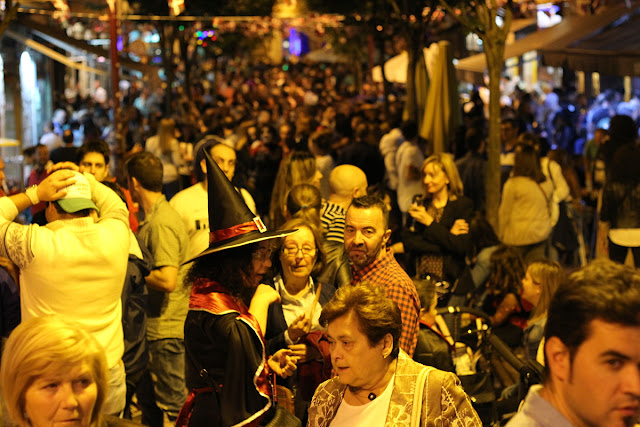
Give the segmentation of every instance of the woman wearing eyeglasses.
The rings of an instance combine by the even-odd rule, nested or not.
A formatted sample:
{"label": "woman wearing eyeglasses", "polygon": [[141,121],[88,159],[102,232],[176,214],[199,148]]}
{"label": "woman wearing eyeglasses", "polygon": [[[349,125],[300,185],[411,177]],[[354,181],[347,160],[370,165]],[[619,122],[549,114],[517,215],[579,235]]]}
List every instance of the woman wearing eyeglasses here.
{"label": "woman wearing eyeglasses", "polygon": [[186,382],[190,392],[176,423],[176,427],[235,426],[291,425],[281,419],[288,418],[293,423],[299,421],[274,402],[271,372],[286,378],[295,368],[295,360],[287,349],[272,353],[265,351],[263,333],[266,329],[269,305],[277,303],[280,297],[273,288],[262,282],[271,265],[272,241],[296,230],[268,231],[258,216],[253,214],[209,154],[205,153],[207,165],[208,195],[210,225],[209,248],[195,257],[187,279],[191,285],[188,314],[185,322]]}
{"label": "woman wearing eyeglasses", "polygon": [[[319,316],[323,305],[330,299],[334,292],[333,286],[317,282],[312,278],[324,269],[325,255],[321,247],[321,236],[316,228],[311,223],[299,218],[289,220],[282,226],[282,230],[299,230],[283,238],[282,243],[273,260],[274,273],[273,286],[280,296],[280,303],[270,305],[265,337],[267,341],[267,351],[271,354],[283,348],[290,348],[293,356],[298,357],[299,375],[288,382],[286,386],[297,388],[296,399],[296,416],[302,418],[318,384],[328,378],[331,369],[328,357],[328,343],[322,333],[323,329],[319,323]],[[323,353],[327,356],[325,365]]]}

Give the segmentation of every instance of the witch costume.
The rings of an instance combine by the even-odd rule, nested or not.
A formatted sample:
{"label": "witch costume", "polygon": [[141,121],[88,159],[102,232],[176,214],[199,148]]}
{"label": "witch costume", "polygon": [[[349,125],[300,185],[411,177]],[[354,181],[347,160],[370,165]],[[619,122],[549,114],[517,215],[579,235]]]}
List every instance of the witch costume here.
{"label": "witch costume", "polygon": [[[185,321],[186,381],[190,394],[176,422],[176,426],[258,426],[273,417],[272,388],[269,382],[263,332],[243,301],[231,293],[224,284],[205,278],[194,279],[189,302],[189,312]],[[213,263],[217,261],[212,253],[287,235],[294,231],[268,231],[260,219],[252,214],[240,195],[207,153],[206,157],[209,199],[210,247],[195,258],[210,256]]]}

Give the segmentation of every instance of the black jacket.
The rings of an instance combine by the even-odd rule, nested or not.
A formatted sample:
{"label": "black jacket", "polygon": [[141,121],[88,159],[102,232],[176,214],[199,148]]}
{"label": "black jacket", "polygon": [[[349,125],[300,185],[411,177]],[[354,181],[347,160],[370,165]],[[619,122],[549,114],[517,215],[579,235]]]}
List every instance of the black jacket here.
{"label": "black jacket", "polygon": [[470,248],[469,234],[455,235],[451,234],[450,230],[456,220],[463,219],[469,223],[473,213],[473,202],[468,198],[463,196],[455,200],[449,200],[444,209],[440,222],[433,222],[429,227],[417,222],[414,233],[407,228],[402,233],[405,250],[415,257],[429,253],[443,256],[443,279],[449,281],[452,285],[460,277],[465,267],[465,258]]}

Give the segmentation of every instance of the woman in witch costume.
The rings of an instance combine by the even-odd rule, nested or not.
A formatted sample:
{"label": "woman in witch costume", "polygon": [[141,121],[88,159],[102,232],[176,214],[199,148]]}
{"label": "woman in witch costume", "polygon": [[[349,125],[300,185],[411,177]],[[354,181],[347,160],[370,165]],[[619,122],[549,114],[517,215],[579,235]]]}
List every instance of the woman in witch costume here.
{"label": "woman in witch costume", "polygon": [[186,372],[187,385],[191,392],[177,420],[176,426],[255,426],[268,424],[275,416],[276,408],[272,401],[272,388],[268,378],[270,372],[286,377],[296,369],[295,360],[287,349],[266,357],[263,333],[266,329],[266,322],[269,304],[279,301],[279,294],[272,288],[260,283],[270,265],[271,239],[287,235],[294,231],[268,231],[259,218],[253,215],[238,193],[207,154],[207,168],[210,233],[210,247],[194,259],[188,278],[192,285],[188,315],[185,322]]}

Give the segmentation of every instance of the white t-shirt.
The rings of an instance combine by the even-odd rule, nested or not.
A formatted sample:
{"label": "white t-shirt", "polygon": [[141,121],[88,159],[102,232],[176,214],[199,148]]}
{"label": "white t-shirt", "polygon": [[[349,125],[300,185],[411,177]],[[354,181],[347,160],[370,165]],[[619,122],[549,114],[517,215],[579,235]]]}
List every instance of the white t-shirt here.
{"label": "white t-shirt", "polygon": [[375,399],[363,405],[354,406],[349,404],[343,399],[333,420],[330,425],[332,427],[338,427],[343,426],[347,427],[360,426],[376,427],[377,426],[384,427],[390,403],[395,377],[394,375],[382,394]]}
{"label": "white t-shirt", "polygon": [[[208,203],[208,194],[202,183],[198,183],[190,187],[177,193],[169,202],[184,221],[189,239],[189,246],[186,259],[190,260],[208,248],[209,244],[209,226]],[[251,211],[255,213],[255,203],[246,189],[240,189],[240,193]]]}
{"label": "white t-shirt", "polygon": [[397,201],[400,211],[404,213],[408,212],[414,196],[424,192],[423,181],[420,176],[411,178],[407,176],[409,167],[413,167],[416,171],[420,171],[425,158],[419,147],[411,142],[405,141],[398,149],[396,156],[396,163],[398,176],[397,197]]}

